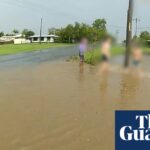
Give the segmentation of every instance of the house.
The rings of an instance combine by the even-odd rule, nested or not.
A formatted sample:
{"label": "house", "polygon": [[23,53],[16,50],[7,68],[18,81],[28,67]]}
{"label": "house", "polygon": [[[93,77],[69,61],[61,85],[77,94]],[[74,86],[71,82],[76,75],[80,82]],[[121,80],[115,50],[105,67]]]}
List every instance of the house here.
{"label": "house", "polygon": [[20,44],[31,43],[30,40],[25,40],[27,39],[23,38],[22,34],[20,34],[16,35],[3,36],[0,38],[0,42],[3,43],[9,43]]}
{"label": "house", "polygon": [[6,42],[14,41],[14,39],[17,39],[22,37],[22,35],[20,34],[16,35],[10,35],[6,36],[8,35],[0,37],[0,40]]}
{"label": "house", "polygon": [[27,44],[31,43],[31,41],[27,39],[23,38],[17,38],[19,39],[14,39],[14,44]]}
{"label": "house", "polygon": [[[30,36],[30,38],[28,39],[30,39],[32,43],[36,43],[40,42],[45,43],[49,43],[47,42],[52,43],[56,41],[54,40],[60,36],[52,35],[41,35],[43,36],[37,35],[33,35],[35,36]],[[41,37],[41,42],[40,40]]]}

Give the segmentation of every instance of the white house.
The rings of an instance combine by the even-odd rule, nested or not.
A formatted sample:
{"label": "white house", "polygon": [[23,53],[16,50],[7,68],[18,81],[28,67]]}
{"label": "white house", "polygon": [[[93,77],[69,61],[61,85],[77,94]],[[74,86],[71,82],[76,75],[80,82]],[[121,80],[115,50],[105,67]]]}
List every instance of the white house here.
{"label": "white house", "polygon": [[12,35],[6,36],[8,35],[0,37],[0,40],[6,42],[14,41],[14,39],[17,39],[22,37],[22,35],[20,34],[16,35]]}
{"label": "white house", "polygon": [[[49,43],[47,42],[52,43],[56,41],[54,40],[60,36],[52,35],[41,35],[43,36],[37,35],[33,35],[35,36],[30,36],[30,38],[28,38],[32,41],[30,42],[36,43],[41,41],[42,43]],[[41,37],[41,40],[40,39]]]}
{"label": "white house", "polygon": [[18,39],[14,39],[14,44],[26,44],[31,43],[31,41],[24,38],[20,38]]}
{"label": "white house", "polygon": [[14,35],[10,36],[12,35],[8,36],[4,36],[0,37],[0,41],[3,42],[13,42],[15,44],[20,44],[31,43],[31,41],[26,39],[22,37],[22,34],[17,34],[19,35]]}

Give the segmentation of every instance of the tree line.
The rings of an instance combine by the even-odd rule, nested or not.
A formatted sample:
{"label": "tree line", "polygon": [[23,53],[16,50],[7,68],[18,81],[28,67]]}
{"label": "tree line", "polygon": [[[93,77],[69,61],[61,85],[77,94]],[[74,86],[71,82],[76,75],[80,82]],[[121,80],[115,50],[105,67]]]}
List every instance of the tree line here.
{"label": "tree line", "polygon": [[[76,22],[73,24],[69,24],[65,27],[57,29],[56,28],[52,28],[48,30],[48,34],[55,34],[59,36],[59,38],[55,39],[58,41],[56,42],[67,43],[71,43],[78,42],[81,38],[85,37],[89,39],[89,41],[94,42],[99,40],[105,36],[107,33],[108,35],[106,25],[107,23],[105,19],[96,19],[91,25],[85,24],[87,23],[82,23]],[[14,29],[11,34],[4,34],[4,32],[0,32],[0,37],[6,35],[15,35],[20,33],[24,36],[22,37],[28,38],[33,35],[36,34],[31,30],[25,29],[21,32],[18,31],[20,30]]]}
{"label": "tree line", "polygon": [[[74,43],[80,41],[80,39],[84,37],[89,38],[87,39],[91,42],[101,41],[100,40],[107,35],[109,35],[107,29],[107,21],[104,19],[96,19],[93,23],[89,25],[90,24],[76,22],[73,24],[69,24],[65,27],[59,28],[51,28],[48,30],[48,34],[52,34],[57,35],[60,37],[55,40],[56,42],[65,43]],[[9,34],[5,34],[4,32],[0,32],[0,37],[4,36],[5,35],[16,35],[20,33],[21,33],[23,37],[27,39],[31,36],[35,35],[34,31],[27,29],[25,29],[21,32],[18,31],[20,30],[15,29]],[[139,40],[144,44],[148,44],[148,40],[150,40],[150,32],[146,31],[142,31],[138,37],[133,37]],[[113,38],[115,39],[114,36]]]}
{"label": "tree line", "polygon": [[89,41],[94,42],[99,40],[108,34],[107,31],[106,25],[107,23],[105,19],[97,19],[90,25],[83,23],[76,22],[73,24],[68,24],[66,27],[58,29],[53,28],[49,29],[49,34],[55,34],[59,36],[58,41],[58,42],[67,43],[71,43],[78,42],[81,38],[85,37],[88,38]]}

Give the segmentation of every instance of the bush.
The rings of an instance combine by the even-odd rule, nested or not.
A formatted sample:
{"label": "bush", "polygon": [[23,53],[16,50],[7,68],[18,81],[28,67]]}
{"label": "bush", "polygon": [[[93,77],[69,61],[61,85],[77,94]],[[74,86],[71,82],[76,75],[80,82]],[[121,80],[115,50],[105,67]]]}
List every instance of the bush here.
{"label": "bush", "polygon": [[94,65],[99,62],[100,58],[100,52],[97,48],[96,50],[91,50],[85,53],[85,63],[91,64]]}

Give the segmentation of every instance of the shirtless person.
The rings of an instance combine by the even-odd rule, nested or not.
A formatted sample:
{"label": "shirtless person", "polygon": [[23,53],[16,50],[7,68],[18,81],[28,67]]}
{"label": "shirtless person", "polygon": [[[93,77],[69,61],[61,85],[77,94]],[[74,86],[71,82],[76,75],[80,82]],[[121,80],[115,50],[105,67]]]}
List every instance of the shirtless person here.
{"label": "shirtless person", "polygon": [[111,55],[111,54],[110,50],[112,41],[110,37],[106,37],[108,38],[105,38],[102,44],[101,49],[101,61],[100,74],[104,72],[108,72],[110,68],[109,62]]}
{"label": "shirtless person", "polygon": [[141,67],[140,67],[143,55],[141,47],[138,45],[134,45],[133,48],[132,52],[133,64],[134,70],[139,72],[140,74],[141,72]]}
{"label": "shirtless person", "polygon": [[133,56],[133,64],[136,68],[137,67],[141,64],[142,58],[142,50],[139,46],[135,46],[133,49],[132,56],[133,54],[132,58]]}

